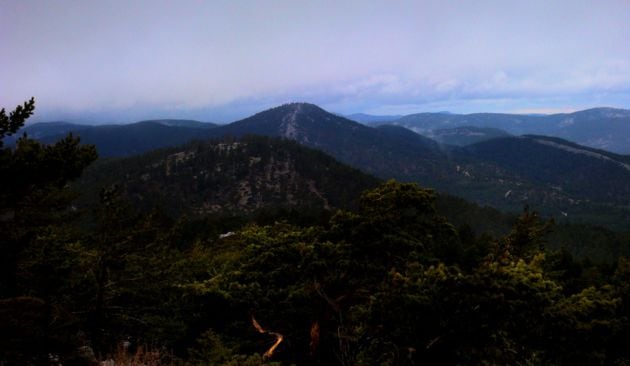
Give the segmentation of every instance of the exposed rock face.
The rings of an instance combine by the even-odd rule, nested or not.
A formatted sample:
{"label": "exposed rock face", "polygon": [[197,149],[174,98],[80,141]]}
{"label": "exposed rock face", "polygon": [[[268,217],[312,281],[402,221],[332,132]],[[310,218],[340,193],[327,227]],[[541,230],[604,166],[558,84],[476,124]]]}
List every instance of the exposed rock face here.
{"label": "exposed rock face", "polygon": [[301,112],[302,106],[301,104],[296,104],[292,107],[294,108],[292,113],[286,115],[282,120],[281,129],[282,131],[281,135],[289,139],[298,140],[298,136],[297,115]]}

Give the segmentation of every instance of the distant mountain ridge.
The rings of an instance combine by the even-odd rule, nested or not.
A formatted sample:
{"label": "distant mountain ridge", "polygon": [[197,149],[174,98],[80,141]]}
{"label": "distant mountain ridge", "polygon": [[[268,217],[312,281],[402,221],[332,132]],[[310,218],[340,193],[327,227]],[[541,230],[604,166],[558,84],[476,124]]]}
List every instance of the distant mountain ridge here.
{"label": "distant mountain ridge", "polygon": [[446,129],[468,126],[500,129],[514,135],[531,134],[555,136],[575,142],[579,144],[624,154],[630,154],[630,110],[601,107],[570,113],[546,115],[527,115],[492,113],[459,114],[425,113],[412,114],[385,123],[403,126],[423,135],[431,135],[435,130]]}
{"label": "distant mountain ridge", "polygon": [[206,139],[209,135],[207,131],[217,126],[216,124],[191,120],[161,119],[142,121],[130,124],[110,125],[81,125],[64,122],[39,123],[27,126],[6,140],[8,145],[12,145],[24,132],[30,137],[46,143],[53,143],[64,137],[69,133],[80,136],[82,143],[95,144],[100,157],[126,156],[142,153],[160,148],[180,145],[195,139]]}
{"label": "distant mountain ridge", "polygon": [[155,119],[153,120],[144,120],[137,123],[156,123],[161,124],[166,126],[183,127],[199,128],[204,129],[213,128],[219,125],[209,122],[203,122],[195,120],[179,119]]}
{"label": "distant mountain ridge", "polygon": [[26,133],[28,137],[39,140],[48,138],[52,136],[65,135],[70,132],[76,133],[79,131],[93,127],[89,125],[76,124],[63,121],[53,121],[51,122],[46,122],[31,124],[26,126],[13,135],[5,138],[4,142],[9,145],[13,145],[17,139]]}
{"label": "distant mountain ridge", "polygon": [[495,128],[485,127],[464,126],[460,127],[433,130],[427,136],[440,143],[449,145],[464,146],[497,138],[511,136],[508,132]]}
{"label": "distant mountain ridge", "polygon": [[346,115],[345,117],[351,120],[362,123],[366,123],[383,122],[395,120],[400,119],[403,115],[374,115],[362,113],[353,113],[355,114]]}
{"label": "distant mountain ridge", "polygon": [[[630,110],[603,107],[570,113],[547,115],[528,115],[497,113],[456,114],[443,112],[414,114],[403,116],[390,115],[386,116],[377,116],[359,113],[340,118],[345,118],[373,126],[388,124],[401,126],[442,143],[460,145],[464,145],[499,136],[504,132],[513,135],[533,134],[559,137],[582,145],[622,154],[630,154]],[[103,128],[108,125],[92,126],[61,122],[49,122],[27,126],[23,131],[28,133],[31,137],[49,142],[61,138],[63,134],[70,132],[81,135],[80,130],[92,136],[88,130]],[[172,127],[205,129],[222,125],[190,120],[163,119],[142,121],[136,123],[150,122]],[[107,155],[123,156],[138,153],[132,149],[124,149],[118,152],[108,149]],[[4,141],[11,145],[20,134],[8,138]],[[474,137],[478,132],[486,136],[479,139]],[[198,138],[205,138],[204,133],[197,131]],[[99,146],[98,138],[90,141]],[[158,143],[155,148],[163,147],[163,143]],[[121,127],[134,125],[117,125]],[[178,139],[178,143],[186,142]]]}

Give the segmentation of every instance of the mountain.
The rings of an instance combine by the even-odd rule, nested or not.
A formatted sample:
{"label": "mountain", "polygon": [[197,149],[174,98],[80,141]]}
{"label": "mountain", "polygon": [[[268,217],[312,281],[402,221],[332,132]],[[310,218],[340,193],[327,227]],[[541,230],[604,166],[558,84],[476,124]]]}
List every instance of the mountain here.
{"label": "mountain", "polygon": [[216,138],[227,136],[239,137],[251,134],[278,137],[294,140],[306,146],[324,151],[340,161],[369,173],[386,178],[398,178],[406,176],[400,172],[410,169],[424,169],[431,164],[427,162],[443,157],[438,144],[429,139],[421,137],[409,130],[401,130],[409,137],[404,141],[390,131],[372,128],[328,112],[315,105],[306,103],[292,103],[264,111],[239,121],[210,130]]}
{"label": "mountain", "polygon": [[518,135],[528,133],[534,128],[545,128],[544,120],[545,116],[518,115],[512,114],[486,113],[466,114],[468,115],[437,113],[418,113],[404,116],[397,120],[386,122],[388,123],[405,127],[421,134],[427,134],[435,130],[444,129],[450,129],[459,127],[470,126],[486,128],[495,128],[503,130],[509,133]]}
{"label": "mountain", "polygon": [[157,204],[174,213],[198,214],[250,212],[271,207],[308,208],[322,209],[347,208],[354,205],[361,191],[378,185],[377,179],[340,163],[321,152],[309,149],[291,141],[255,136],[239,140],[197,141],[179,147],[158,150],[142,155],[121,159],[100,161],[86,171],[78,186],[85,196],[93,199],[103,185],[117,184],[138,204],[147,208]]}
{"label": "mountain", "polygon": [[[272,109],[233,124],[209,129],[213,134],[225,136],[220,140],[191,142],[183,146],[163,149],[128,158],[102,160],[90,167],[79,184],[85,196],[95,198],[100,186],[117,183],[141,206],[149,208],[157,204],[176,214],[193,214],[250,212],[277,207],[287,207],[303,211],[353,206],[361,190],[373,187],[378,183],[377,179],[340,163],[321,152],[301,146],[311,145],[342,157],[383,179],[394,177],[406,181],[415,181],[438,190],[437,209],[454,224],[470,226],[478,232],[489,231],[499,235],[505,234],[524,205],[564,223],[555,232],[553,248],[568,247],[574,253],[608,261],[616,255],[613,249],[624,247],[623,238],[607,230],[565,224],[571,222],[598,224],[617,230],[626,230],[630,220],[627,157],[574,144],[561,139],[541,136],[505,137],[461,147],[446,148],[403,127],[387,125],[372,128],[332,115],[313,105],[293,104]],[[277,137],[246,136],[255,131]],[[366,145],[372,153],[365,158]],[[513,213],[507,215],[495,209]]]}
{"label": "mountain", "polygon": [[617,109],[611,108],[596,108],[568,114],[564,114],[549,116],[548,119],[555,122],[556,130],[551,135],[560,137],[588,146],[624,154],[630,154],[630,110]]}
{"label": "mountain", "polygon": [[4,139],[5,143],[10,146],[15,144],[15,141],[25,133],[26,133],[28,137],[38,140],[52,136],[65,135],[70,132],[76,133],[82,130],[91,128],[92,126],[76,124],[60,121],[56,121],[54,122],[47,122],[28,125],[21,129],[15,134]]}
{"label": "mountain", "polygon": [[[400,126],[380,126],[372,128],[329,113],[314,105],[302,103],[293,103],[274,108],[236,122],[209,130],[218,138],[225,136],[239,137],[252,134],[280,137],[326,152],[342,162],[383,179],[394,178],[403,181],[413,181],[481,204],[512,212],[518,212],[527,204],[547,215],[563,220],[590,222],[617,228],[627,227],[627,221],[630,217],[626,202],[630,201],[630,177],[621,164],[627,157],[591,149],[562,140],[546,140],[542,137],[508,138],[490,140],[465,147],[441,146],[434,141]],[[543,174],[535,175],[542,165],[547,167]],[[575,170],[574,164],[581,164],[589,168]],[[559,181],[562,176],[572,178]]]}
{"label": "mountain", "polygon": [[555,136],[575,142],[579,144],[623,154],[630,154],[630,110],[607,108],[595,108],[587,110],[570,113],[547,115],[528,115],[484,113],[469,114],[465,115],[434,113],[422,113],[409,115],[386,123],[398,125],[411,129],[416,132],[429,136],[436,130],[468,126],[500,129],[514,135],[531,134]]}
{"label": "mountain", "polygon": [[362,123],[366,123],[383,122],[396,120],[402,117],[401,115],[373,115],[361,113],[357,113],[353,114],[347,115],[345,117],[351,120]]}
{"label": "mountain", "polygon": [[[310,220],[322,210],[329,212],[336,208],[351,208],[355,206],[360,193],[379,184],[379,180],[340,163],[319,151],[310,149],[285,139],[250,136],[240,140],[228,139],[220,141],[196,141],[179,147],[163,149],[127,158],[101,160],[89,167],[76,186],[83,194],[83,205],[91,207],[98,196],[101,187],[116,184],[140,207],[147,209],[157,206],[176,216],[183,214],[190,216],[210,214],[243,215],[286,211],[295,219],[299,216]],[[551,249],[567,248],[576,256],[609,262],[618,256],[628,253],[627,243],[622,235],[600,228],[583,225],[564,224],[556,227],[549,245]],[[483,207],[441,192],[437,196],[436,205],[437,211],[458,227],[471,227],[476,233],[488,232],[498,236],[506,234],[516,219],[516,215],[502,213],[490,207]],[[402,128],[387,128],[391,132],[402,132]]]}
{"label": "mountain", "polygon": [[157,119],[155,120],[148,120],[138,122],[140,123],[155,123],[167,126],[180,127],[184,127],[204,129],[213,128],[218,125],[213,123],[207,122],[202,122],[194,120],[176,119]]}
{"label": "mountain", "polygon": [[399,149],[406,151],[417,149],[423,150],[426,155],[436,155],[440,148],[438,144],[433,139],[420,135],[400,126],[385,125],[376,127],[376,129],[381,135],[391,139],[397,144]]}
{"label": "mountain", "polygon": [[83,143],[95,145],[100,157],[127,156],[137,154],[164,147],[180,145],[195,139],[206,139],[209,135],[208,130],[217,126],[215,124],[189,120],[182,120],[164,119],[143,121],[131,124],[121,125],[106,125],[92,126],[71,124],[62,122],[33,124],[21,130],[7,142],[11,145],[24,131],[29,136],[45,143],[53,143],[64,137],[69,133],[80,136]]}
{"label": "mountain", "polygon": [[[627,231],[627,223],[630,218],[630,211],[628,205],[630,194],[630,167],[627,157],[578,145],[562,139],[529,135],[527,136],[499,138],[471,145],[455,152],[461,163],[467,158],[472,159],[472,163],[462,164],[461,169],[467,172],[466,176],[472,179],[481,177],[485,182],[485,193],[494,192],[492,196],[486,198],[491,206],[507,208],[510,204],[526,203],[546,214],[552,215],[560,219],[571,218],[575,221],[594,222]],[[496,199],[502,192],[504,203]],[[484,199],[477,198],[478,203]],[[478,182],[470,185],[475,186]]]}
{"label": "mountain", "polygon": [[[627,228],[630,195],[627,183],[630,179],[623,164],[628,164],[629,157],[574,144],[562,139],[536,136],[498,138],[474,143],[473,139],[484,133],[484,137],[500,135],[501,131],[485,128],[458,127],[440,132],[440,136],[455,137],[463,146],[442,145],[399,125],[382,125],[370,127],[330,113],[314,105],[305,103],[292,103],[267,110],[233,123],[214,127],[191,121],[145,121],[130,125],[98,126],[78,130],[83,142],[96,144],[101,156],[126,156],[146,152],[155,148],[179,145],[194,139],[223,139],[229,136],[240,138],[249,135],[260,135],[293,140],[305,146],[323,151],[341,162],[383,179],[395,178],[401,181],[411,181],[484,205],[511,212],[519,212],[526,203],[544,214],[563,220],[590,222],[616,228]],[[533,126],[548,117],[497,115],[466,116],[466,122],[476,119],[485,123],[494,122],[505,125]],[[596,120],[605,112],[612,118],[622,118],[612,111],[584,111],[576,117],[579,121]],[[459,115],[433,114],[439,126],[462,123]],[[566,122],[561,115],[555,115],[556,121],[547,125],[548,130]],[[45,142],[60,138],[64,133],[40,138]],[[57,128],[67,129],[73,126],[61,125]]]}
{"label": "mountain", "polygon": [[449,145],[464,146],[496,138],[510,136],[510,134],[505,131],[496,128],[467,126],[434,130],[427,136],[440,143]]}

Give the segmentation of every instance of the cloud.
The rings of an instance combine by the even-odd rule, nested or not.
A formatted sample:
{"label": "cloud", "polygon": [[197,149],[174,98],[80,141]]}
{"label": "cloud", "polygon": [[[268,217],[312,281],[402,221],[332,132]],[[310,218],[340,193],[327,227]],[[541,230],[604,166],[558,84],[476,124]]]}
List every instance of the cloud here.
{"label": "cloud", "polygon": [[[566,99],[589,105],[591,100],[630,108],[630,48],[626,47],[630,34],[630,3],[624,0],[595,3],[584,1],[549,1],[511,2],[484,0],[472,2],[450,1],[320,1],[280,0],[271,2],[249,1],[111,1],[37,0],[7,3],[0,14],[0,54],[11,56],[0,59],[0,102],[10,106],[35,94],[40,110],[55,110],[69,113],[143,110],[167,113],[212,113],[230,106],[265,105],[290,100],[304,100],[321,103],[345,113],[362,110],[426,108],[462,109],[476,107],[493,110],[519,103],[526,109],[531,101],[559,103]],[[565,108],[549,104],[548,108]]]}

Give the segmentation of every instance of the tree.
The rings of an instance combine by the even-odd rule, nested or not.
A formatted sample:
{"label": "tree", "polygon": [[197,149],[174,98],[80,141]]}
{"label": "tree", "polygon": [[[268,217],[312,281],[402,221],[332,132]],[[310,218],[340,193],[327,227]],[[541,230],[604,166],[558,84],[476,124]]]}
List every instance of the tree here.
{"label": "tree", "polygon": [[530,212],[529,207],[525,207],[524,212],[518,217],[509,234],[495,243],[495,247],[492,255],[494,259],[509,260],[513,260],[521,258],[531,258],[537,253],[545,250],[546,235],[550,233],[551,229],[554,224],[553,220],[543,221],[536,211]]}
{"label": "tree", "polygon": [[0,244],[0,313],[9,318],[18,319],[25,316],[42,321],[17,324],[30,329],[23,329],[22,334],[42,334],[41,338],[24,337],[15,339],[14,345],[18,343],[36,346],[28,355],[17,353],[3,347],[0,351],[0,363],[6,359],[9,364],[35,362],[38,358],[44,360],[53,345],[53,339],[59,340],[53,320],[58,314],[57,290],[64,277],[57,271],[67,254],[63,249],[63,229],[75,212],[69,207],[74,195],[67,187],[67,183],[79,176],[85,167],[97,158],[95,146],[81,146],[78,139],[71,135],[52,145],[44,145],[23,135],[13,149],[2,146],[1,138],[17,133],[34,111],[34,99],[32,98],[7,115],[4,109],[0,110],[0,229],[2,236]]}
{"label": "tree", "polygon": [[180,339],[185,327],[175,299],[181,295],[176,285],[186,271],[176,265],[183,259],[181,253],[171,244],[168,236],[172,223],[158,211],[140,215],[125,198],[118,186],[102,188],[99,202],[94,211],[94,226],[74,247],[80,259],[77,271],[81,273],[81,285],[75,292],[75,297],[81,297],[80,312],[85,314],[85,329],[89,336],[96,352],[103,354],[114,350],[123,336],[171,347]]}
{"label": "tree", "polygon": [[[79,139],[70,135],[53,145],[43,145],[25,135],[18,140],[14,149],[0,147],[0,227],[5,234],[0,249],[4,253],[2,266],[3,272],[0,278],[0,296],[15,296],[19,291],[16,275],[20,254],[36,236],[37,231],[43,227],[63,220],[73,196],[66,186],[69,181],[78,177],[86,166],[96,159],[97,155],[94,146],[79,146]],[[0,136],[4,137],[16,133],[34,111],[34,98],[20,106],[7,117],[3,108],[0,112]]]}
{"label": "tree", "polygon": [[34,98],[32,98],[22,105],[18,105],[13,112],[11,112],[8,117],[4,108],[0,109],[0,148],[3,148],[3,139],[16,133],[24,124],[27,119],[33,114],[35,107],[35,103]]}
{"label": "tree", "polygon": [[[414,263],[432,263],[440,259],[449,260],[456,258],[458,241],[455,229],[438,215],[433,206],[434,192],[416,186],[390,181],[362,195],[357,213],[339,211],[324,228],[315,226],[302,228],[282,223],[266,226],[250,226],[240,231],[231,241],[230,250],[236,251],[229,261],[218,264],[224,269],[196,288],[219,295],[232,303],[233,323],[246,321],[248,311],[272,331],[283,335],[285,340],[279,347],[274,359],[295,363],[308,355],[313,363],[332,364],[337,362],[351,364],[365,345],[366,339],[380,336],[377,329],[383,324],[371,322],[369,317],[374,299],[373,295],[386,288],[392,271],[401,270]],[[262,349],[253,345],[257,335],[249,323],[249,337],[242,337],[243,352]]]}

